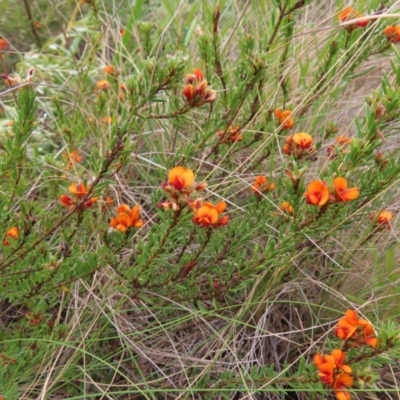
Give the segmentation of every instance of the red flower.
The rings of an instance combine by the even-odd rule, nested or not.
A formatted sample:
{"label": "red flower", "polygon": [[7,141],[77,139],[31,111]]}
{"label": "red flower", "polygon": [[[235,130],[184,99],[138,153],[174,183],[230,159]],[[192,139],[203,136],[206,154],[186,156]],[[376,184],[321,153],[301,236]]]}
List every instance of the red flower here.
{"label": "red flower", "polygon": [[0,51],[2,51],[7,50],[8,46],[8,42],[3,38],[0,38]]}

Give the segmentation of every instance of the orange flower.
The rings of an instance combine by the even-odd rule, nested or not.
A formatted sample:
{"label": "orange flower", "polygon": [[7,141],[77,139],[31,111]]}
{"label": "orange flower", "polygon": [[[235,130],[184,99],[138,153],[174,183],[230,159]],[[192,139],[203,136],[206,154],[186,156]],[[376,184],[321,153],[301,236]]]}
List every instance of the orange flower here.
{"label": "orange flower", "polygon": [[347,373],[351,373],[352,371],[351,367],[348,366],[343,364],[345,359],[346,353],[339,349],[336,349],[332,351],[331,355],[333,358],[337,369],[339,369]]}
{"label": "orange flower", "polygon": [[304,150],[310,149],[312,147],[313,141],[312,137],[307,133],[303,132],[301,132],[293,135],[292,139],[296,146],[301,149]]}
{"label": "orange flower", "polygon": [[[351,7],[349,7],[345,9],[339,14],[338,18],[340,22],[346,22],[350,20],[355,19],[362,18],[362,14],[358,12]],[[345,28],[350,31],[359,27],[365,27],[369,24],[369,20],[365,19],[357,22],[355,24],[349,25]]]}
{"label": "orange flower", "polygon": [[192,170],[186,168],[181,166],[177,166],[170,170],[168,176],[168,182],[175,190],[180,191],[188,188],[193,185],[194,181],[194,174]]}
{"label": "orange flower", "polygon": [[[87,194],[90,189],[89,185],[85,186],[83,182],[78,185],[74,183],[69,186],[69,192],[75,196],[79,200],[83,199]],[[61,195],[60,200],[61,204],[66,207],[72,207],[78,203],[69,196],[65,195]],[[98,198],[96,197],[92,197],[85,201],[83,205],[85,208],[89,208],[97,202]]]}
{"label": "orange flower", "polygon": [[0,38],[0,51],[2,51],[7,50],[8,46],[8,42],[3,38]]}
{"label": "orange flower", "polygon": [[342,177],[337,177],[334,181],[334,186],[337,196],[338,201],[340,201],[344,202],[354,200],[358,198],[359,196],[359,191],[356,187],[348,189],[348,183],[346,179]]}
{"label": "orange flower", "polygon": [[85,183],[79,183],[81,184],[77,185],[74,183],[72,183],[69,187],[69,189],[70,193],[74,194],[78,199],[82,199],[88,192],[88,190],[90,189],[89,185],[87,188],[84,184]]}
{"label": "orange flower", "polygon": [[8,239],[11,238],[15,240],[18,240],[19,236],[19,231],[18,227],[15,226],[8,229],[5,236],[6,237],[3,242],[4,247],[5,246],[8,246],[10,243]]}
{"label": "orange flower", "polygon": [[113,228],[121,232],[125,232],[127,230],[132,227],[139,228],[144,225],[144,222],[138,218],[140,218],[140,205],[135,205],[131,210],[127,204],[123,204],[117,208],[117,213],[118,213],[116,218],[111,218],[110,225]]}
{"label": "orange flower", "polygon": [[204,75],[200,69],[196,68],[193,72],[193,74],[187,74],[185,78],[186,82],[186,86],[183,88],[182,93],[191,107],[195,107],[203,105],[205,103],[211,103],[215,100],[216,96],[216,92],[208,87],[208,82],[204,79]]}
{"label": "orange flower", "polygon": [[337,327],[335,331],[335,335],[339,338],[343,340],[347,340],[354,336],[356,332],[358,324],[358,320],[356,311],[351,310],[347,310],[345,314],[345,318],[339,319]]}
{"label": "orange flower", "polygon": [[333,384],[334,374],[335,369],[336,367],[335,362],[332,356],[324,355],[317,354],[314,358],[314,363],[318,370],[318,375],[321,379],[322,382],[326,384],[331,385]]}
{"label": "orange flower", "polygon": [[288,202],[287,201],[283,201],[280,206],[280,209],[284,212],[290,214],[290,215],[293,214],[293,209],[292,205]]}
{"label": "orange flower", "polygon": [[106,80],[99,80],[98,82],[97,80],[96,86],[96,90],[105,90],[109,88],[110,88],[110,83]]}
{"label": "orange flower", "polygon": [[205,227],[217,227],[225,225],[228,223],[228,216],[223,216],[221,219],[220,216],[226,208],[226,203],[223,201],[221,201],[215,205],[208,202],[196,201],[195,204],[196,209],[195,214],[192,220],[195,224]]}
{"label": "orange flower", "polygon": [[74,151],[71,153],[66,155],[69,160],[69,161],[66,167],[66,170],[70,170],[73,167],[74,163],[79,163],[81,162],[83,158],[78,151]]}
{"label": "orange flower", "polygon": [[292,128],[294,124],[294,120],[291,115],[292,115],[292,111],[288,110],[281,111],[283,110],[280,109],[276,109],[275,112],[275,116],[278,118],[279,122],[283,129],[288,129]]}
{"label": "orange flower", "polygon": [[[222,130],[217,131],[217,134],[220,138],[220,143],[226,143],[229,141],[233,143],[234,142],[239,142],[243,139],[240,133],[240,126],[229,126],[229,127],[226,133]],[[228,137],[225,136],[229,135],[228,136]]]}
{"label": "orange flower", "polygon": [[112,122],[112,118],[109,116],[105,117],[100,119],[100,123],[107,125],[111,124]]}
{"label": "orange flower", "polygon": [[263,176],[257,176],[252,186],[251,191],[256,194],[259,195],[262,193],[267,193],[274,190],[275,188],[275,184],[271,182],[272,183],[268,183],[267,177]]}
{"label": "orange flower", "polygon": [[[348,151],[346,148],[347,145],[351,144],[352,140],[353,139],[345,135],[339,135],[339,136],[335,138],[336,145],[339,146],[341,150],[342,153],[344,153]],[[328,146],[327,151],[328,156],[332,156],[333,158],[333,152],[335,149],[335,145],[333,144],[332,144]]]}
{"label": "orange flower", "polygon": [[103,72],[108,75],[108,74],[112,74],[116,71],[115,70],[114,66],[110,65],[108,66],[103,67]]}
{"label": "orange flower", "polygon": [[309,133],[301,132],[287,137],[285,141],[285,145],[283,147],[283,152],[289,155],[300,156],[306,153],[311,153],[315,151],[315,147],[313,145],[313,139]]}
{"label": "orange flower", "polygon": [[335,138],[336,143],[340,145],[349,144],[352,142],[352,138],[351,138],[346,135],[340,135]]}
{"label": "orange flower", "polygon": [[337,400],[350,400],[350,395],[347,391],[343,390],[350,387],[354,384],[354,382],[351,376],[345,373],[343,374],[339,374],[337,375],[333,385],[333,389],[334,389]]}
{"label": "orange flower", "polygon": [[378,339],[375,337],[375,333],[373,327],[367,320],[358,318],[357,316],[357,312],[353,310],[347,310],[344,318],[340,319],[337,326],[335,330],[335,335],[339,338],[347,341],[351,339],[356,347],[361,344],[365,344],[372,347],[376,347],[378,343]]}
{"label": "orange flower", "polygon": [[329,191],[327,186],[324,182],[320,181],[312,181],[307,188],[307,192],[303,195],[305,195],[307,204],[309,204],[321,206],[325,205],[328,201],[330,196]]}
{"label": "orange flower", "polygon": [[400,42],[400,26],[389,26],[384,29],[383,33],[391,43],[396,43]]}
{"label": "orange flower", "polygon": [[386,225],[390,230],[390,223],[394,216],[394,214],[389,211],[384,210],[380,212],[377,215],[373,213],[370,215],[370,219],[372,220],[376,218],[376,222],[381,225]]}

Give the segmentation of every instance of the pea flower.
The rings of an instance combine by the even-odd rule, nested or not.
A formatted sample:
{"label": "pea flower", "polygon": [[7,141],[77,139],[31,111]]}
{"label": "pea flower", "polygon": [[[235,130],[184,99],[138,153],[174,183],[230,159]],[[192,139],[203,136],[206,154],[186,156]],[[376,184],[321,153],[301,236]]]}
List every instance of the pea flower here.
{"label": "pea flower", "polygon": [[117,208],[117,215],[115,218],[111,218],[110,227],[114,228],[120,232],[126,232],[129,228],[133,227],[138,228],[142,227],[144,225],[144,221],[140,220],[140,206],[136,205],[131,209],[128,205],[123,204]]}
{"label": "pea flower", "polygon": [[223,201],[221,201],[215,205],[209,202],[203,202],[200,200],[196,200],[198,201],[193,202],[191,206],[195,214],[192,220],[194,224],[204,227],[209,227],[214,228],[222,226],[228,224],[228,216],[224,216],[220,217],[226,208],[226,203]]}
{"label": "pea flower", "polygon": [[318,206],[322,206],[326,204],[330,198],[329,190],[327,186],[324,182],[315,180],[311,182],[308,186],[305,194],[307,204],[317,205]]}
{"label": "pea flower", "polygon": [[193,70],[193,74],[187,74],[185,78],[186,82],[186,85],[182,91],[182,95],[186,98],[186,100],[191,107],[197,107],[202,105],[206,103],[211,103],[215,101],[216,97],[216,92],[208,87],[208,84],[204,77],[203,72],[197,68]]}
{"label": "pea flower", "polygon": [[287,201],[283,201],[280,206],[280,210],[284,212],[285,213],[292,215],[293,213],[293,208],[291,204]]}
{"label": "pea flower", "polygon": [[118,75],[118,71],[119,72],[113,65],[110,65],[103,67],[103,71],[106,75],[110,75],[114,76]]}
{"label": "pea flower", "polygon": [[353,139],[345,135],[340,135],[335,138],[335,144],[331,144],[327,149],[327,154],[329,158],[333,158],[334,157],[333,153],[335,149],[336,145],[340,150],[342,154],[346,153],[350,150],[348,150],[348,145],[350,145]]}
{"label": "pea flower", "polygon": [[292,116],[292,111],[288,110],[281,111],[283,110],[280,109],[276,109],[275,111],[275,115],[283,129],[288,129],[292,128],[294,124],[294,120]]}
{"label": "pea flower", "polygon": [[351,398],[350,393],[344,390],[352,386],[353,386],[354,382],[351,376],[347,374],[343,373],[345,374],[338,374],[333,385],[333,387],[335,394],[337,400],[350,400]]}
{"label": "pea flower", "polygon": [[96,91],[105,90],[110,88],[110,83],[106,80],[100,80],[96,82]]}
{"label": "pea flower", "polygon": [[272,183],[268,183],[267,177],[263,176],[257,176],[251,188],[252,192],[259,196],[263,193],[267,193],[274,190],[275,188],[275,184],[271,182]]}
{"label": "pea flower", "polygon": [[4,51],[7,50],[8,46],[8,43],[6,39],[2,38],[0,38],[0,51]]}
{"label": "pea flower", "polygon": [[[75,206],[78,202],[86,196],[90,189],[90,186],[87,185],[86,187],[84,183],[77,184],[73,183],[69,186],[69,191],[78,201],[75,200],[69,196],[64,194],[60,196],[60,201],[63,206],[71,208]],[[85,201],[83,205],[84,208],[89,208],[93,206],[97,202],[98,198],[96,197],[92,197]]]}
{"label": "pea flower", "polygon": [[79,163],[81,162],[83,158],[79,152],[77,151],[73,151],[72,153],[68,154],[67,152],[66,157],[68,159],[68,163],[65,169],[68,171],[69,170],[73,167],[74,163]]}
{"label": "pea flower", "polygon": [[376,219],[376,223],[383,226],[387,226],[388,229],[390,229],[390,223],[394,216],[394,214],[389,211],[384,210],[377,213],[371,213],[370,218],[372,220]]}
{"label": "pea flower", "polygon": [[354,347],[361,345],[368,345],[375,348],[378,344],[378,340],[375,335],[373,327],[367,320],[358,318],[356,311],[352,310],[346,310],[344,318],[339,319],[338,324],[335,330],[335,334],[338,338],[346,341],[350,341]]}
{"label": "pea flower", "polygon": [[292,155],[298,157],[315,151],[315,147],[313,145],[313,140],[312,136],[305,132],[301,132],[293,135],[288,136],[285,141],[285,145],[283,147],[283,152],[288,155]]}
{"label": "pea flower", "polygon": [[383,33],[391,43],[396,43],[400,42],[400,26],[388,26],[384,29]]}
{"label": "pea flower", "polygon": [[229,126],[229,127],[226,133],[222,130],[217,131],[217,134],[220,138],[220,143],[224,144],[225,143],[230,142],[234,143],[235,142],[239,142],[243,139],[241,135],[240,126]]}
{"label": "pea flower", "polygon": [[19,231],[18,227],[14,226],[7,230],[3,244],[5,246],[9,246],[10,243],[8,239],[11,238],[15,240],[18,240],[19,236]]}
{"label": "pea flower", "polygon": [[[340,22],[346,22],[353,19],[357,19],[362,18],[362,14],[358,12],[351,7],[347,7],[339,14],[338,18]],[[360,27],[365,27],[369,24],[369,20],[368,19],[364,19],[359,21],[358,21],[354,24],[348,25],[347,24],[346,29],[351,32],[353,30]]]}
{"label": "pea flower", "polygon": [[338,201],[345,202],[357,199],[359,196],[359,189],[356,187],[352,188],[348,188],[348,183],[346,179],[342,177],[337,177],[334,181],[334,187],[336,192],[336,196]]}
{"label": "pea flower", "polygon": [[335,393],[337,400],[344,400],[350,399],[349,393],[343,389],[353,386],[353,380],[349,374],[353,371],[350,366],[344,364],[345,354],[341,349],[334,349],[330,355],[325,355],[317,354],[314,358],[314,363],[318,372],[317,372],[322,382],[332,387]]}
{"label": "pea flower", "polygon": [[205,189],[206,185],[205,183],[198,184],[196,183],[193,171],[182,166],[178,166],[171,169],[168,174],[168,181],[162,184],[162,188],[166,191],[171,193],[190,194],[194,190],[199,191]]}

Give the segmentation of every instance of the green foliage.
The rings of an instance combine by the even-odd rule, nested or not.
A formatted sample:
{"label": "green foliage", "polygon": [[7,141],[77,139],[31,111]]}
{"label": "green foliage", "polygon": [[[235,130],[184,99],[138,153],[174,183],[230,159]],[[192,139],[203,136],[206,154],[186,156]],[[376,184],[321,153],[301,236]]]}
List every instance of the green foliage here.
{"label": "green foliage", "polygon": [[[139,395],[143,398],[234,398],[235,394],[257,398],[281,398],[294,391],[302,398],[317,398],[319,392],[333,392],[321,383],[312,364],[312,355],[343,347],[339,340],[324,336],[346,309],[360,309],[379,330],[379,346],[375,349],[349,348],[347,356],[354,371],[355,389],[370,392],[390,389],[398,373],[399,329],[394,322],[398,316],[399,284],[397,200],[400,172],[398,144],[400,53],[381,31],[397,21],[385,17],[384,8],[397,13],[395,1],[360,1],[359,12],[375,16],[365,28],[338,24],[336,2],[330,8],[315,0],[251,1],[239,6],[234,2],[137,1],[126,3],[90,1],[60,4],[53,9],[40,0],[32,9],[6,1],[0,21],[9,47],[0,53],[4,83],[0,88],[1,257],[0,262],[0,383],[0,392],[7,400],[42,395],[76,398],[104,395],[116,398]],[[207,188],[189,185],[188,193],[172,183],[168,172],[177,165],[194,170],[196,183],[207,183]],[[224,203],[228,206],[216,223],[199,222],[200,208]],[[313,180],[329,186],[329,199],[319,206],[306,195]],[[358,188],[360,196],[347,202],[334,187],[337,177],[345,177],[350,188]],[[298,145],[294,135],[302,131],[312,136],[312,143]],[[279,117],[277,110],[290,110],[294,125]],[[393,219],[381,220],[382,210],[391,211]],[[256,182],[261,176],[267,181],[257,190]],[[127,212],[116,209],[124,203],[130,208]],[[386,374],[388,364],[394,376]]]}

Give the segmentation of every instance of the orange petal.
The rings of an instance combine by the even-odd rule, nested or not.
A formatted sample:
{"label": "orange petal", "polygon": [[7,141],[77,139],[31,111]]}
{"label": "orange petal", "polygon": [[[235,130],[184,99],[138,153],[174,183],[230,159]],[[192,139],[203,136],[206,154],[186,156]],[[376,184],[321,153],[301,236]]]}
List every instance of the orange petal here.
{"label": "orange petal", "polygon": [[355,187],[356,188],[351,188],[344,191],[340,193],[340,197],[345,201],[349,201],[354,200],[358,198],[360,193],[359,194],[359,189]]}
{"label": "orange petal", "polygon": [[348,183],[346,179],[342,177],[336,177],[334,181],[334,187],[337,193],[339,194],[343,191],[347,189],[348,185]]}
{"label": "orange petal", "polygon": [[117,219],[119,224],[124,225],[127,227],[130,227],[131,225],[131,220],[129,216],[127,214],[123,213],[122,214],[118,214]]}
{"label": "orange petal", "polygon": [[354,382],[351,376],[347,374],[341,374],[337,375],[334,385],[334,388],[340,388],[351,387],[354,383]]}
{"label": "orange petal", "polygon": [[216,207],[215,207],[219,215],[220,214],[226,209],[226,206],[227,208],[226,202],[222,201],[218,202],[220,203],[217,203]]}
{"label": "orange petal", "polygon": [[121,204],[121,205],[117,207],[117,210],[118,214],[125,213],[130,213],[131,211],[130,207],[126,204],[122,203],[124,204]]}

